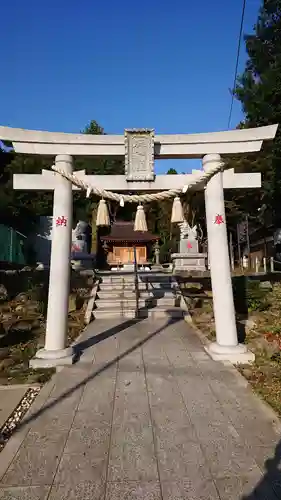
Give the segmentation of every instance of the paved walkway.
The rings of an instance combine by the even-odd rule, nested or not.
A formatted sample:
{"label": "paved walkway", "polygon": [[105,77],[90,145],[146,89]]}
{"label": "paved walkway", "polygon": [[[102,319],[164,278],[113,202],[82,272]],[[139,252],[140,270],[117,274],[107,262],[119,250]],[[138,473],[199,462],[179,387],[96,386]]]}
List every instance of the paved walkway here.
{"label": "paved walkway", "polygon": [[25,422],[0,455],[0,499],[99,500],[218,500],[263,500],[281,498],[281,482],[279,474],[281,454],[281,446],[278,442],[278,433],[274,430],[273,415],[252,393],[242,377],[232,368],[210,360],[197,337],[186,323],[180,321],[168,324],[164,320],[138,322],[126,321],[122,324],[111,321],[96,321],[89,326],[78,346],[82,356],[75,366],[63,369],[54,379],[43,388]]}

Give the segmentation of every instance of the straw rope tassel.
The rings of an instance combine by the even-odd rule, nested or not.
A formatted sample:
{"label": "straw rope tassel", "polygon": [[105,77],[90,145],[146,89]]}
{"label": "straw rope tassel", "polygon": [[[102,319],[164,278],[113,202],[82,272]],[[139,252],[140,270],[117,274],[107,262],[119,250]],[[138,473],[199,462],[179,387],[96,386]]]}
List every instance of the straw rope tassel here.
{"label": "straw rope tassel", "polygon": [[135,215],[134,230],[136,231],[140,231],[144,232],[147,231],[147,225],[146,218],[143,206],[140,203],[137,208],[136,217]]}
{"label": "straw rope tassel", "polygon": [[101,199],[98,206],[96,222],[96,226],[110,226],[110,220],[109,216],[108,209],[106,202],[104,199]]}
{"label": "straw rope tassel", "polygon": [[179,223],[184,222],[184,216],[183,209],[180,198],[178,196],[174,198],[172,209],[171,219],[171,223]]}

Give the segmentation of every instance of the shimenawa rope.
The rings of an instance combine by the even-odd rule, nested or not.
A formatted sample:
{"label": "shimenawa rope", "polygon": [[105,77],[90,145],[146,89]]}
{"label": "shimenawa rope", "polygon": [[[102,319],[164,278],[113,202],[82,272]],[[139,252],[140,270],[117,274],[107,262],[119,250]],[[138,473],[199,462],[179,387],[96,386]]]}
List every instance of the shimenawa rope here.
{"label": "shimenawa rope", "polygon": [[227,169],[227,167],[222,161],[207,172],[203,172],[181,188],[168,190],[155,193],[148,193],[137,195],[120,194],[95,187],[81,179],[80,179],[73,174],[68,173],[54,165],[52,167],[53,170],[78,187],[87,191],[87,197],[92,193],[102,198],[113,200],[118,202],[123,205],[124,202],[135,203],[141,203],[165,200],[166,199],[173,198],[185,192],[192,187],[194,187],[199,184],[206,184],[210,178],[220,171]]}

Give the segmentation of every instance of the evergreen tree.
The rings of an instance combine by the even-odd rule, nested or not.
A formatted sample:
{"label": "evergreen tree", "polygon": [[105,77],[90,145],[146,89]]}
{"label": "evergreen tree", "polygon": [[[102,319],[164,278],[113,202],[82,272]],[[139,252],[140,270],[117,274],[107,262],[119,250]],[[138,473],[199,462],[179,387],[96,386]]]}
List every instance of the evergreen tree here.
{"label": "evergreen tree", "polygon": [[[21,173],[38,174],[44,169],[50,170],[53,163],[53,158],[45,158],[35,155],[29,155],[16,154],[12,152],[5,152],[0,146],[0,223],[12,226],[25,234],[33,231],[38,221],[39,216],[44,215],[51,215],[53,206],[53,192],[45,192],[43,197],[42,192],[30,191],[19,191],[13,189],[13,174]],[[92,157],[82,158],[78,157],[75,161],[75,169],[85,169],[87,174],[117,174],[124,173],[124,161],[119,159],[108,159]],[[92,212],[97,205],[98,200],[93,198],[87,199],[84,192],[74,191],[74,225],[79,219],[91,221]],[[97,122],[92,120],[81,133],[97,135],[104,134],[103,128],[99,126]]]}
{"label": "evergreen tree", "polygon": [[[239,126],[246,127],[253,127],[281,123],[281,0],[263,0],[253,34],[245,36],[246,47],[248,55],[245,71],[238,80],[237,87],[235,93],[242,106],[245,116],[245,122]],[[272,213],[275,224],[280,224],[281,167],[281,130],[278,130],[277,136],[273,142],[265,145],[262,152],[252,156],[248,155],[244,161],[253,161],[253,168],[263,172],[263,184],[260,202]],[[243,158],[237,161],[243,164]]]}

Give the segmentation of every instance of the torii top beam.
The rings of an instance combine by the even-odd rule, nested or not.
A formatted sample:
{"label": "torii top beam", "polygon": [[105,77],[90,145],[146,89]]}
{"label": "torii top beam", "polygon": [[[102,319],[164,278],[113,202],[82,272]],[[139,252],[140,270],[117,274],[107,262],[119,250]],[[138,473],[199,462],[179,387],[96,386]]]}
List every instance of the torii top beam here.
{"label": "torii top beam", "polygon": [[[220,154],[231,154],[252,152],[261,150],[263,140],[269,140],[275,137],[278,125],[271,125],[262,127],[210,133],[190,134],[158,135],[154,136],[154,159],[201,158],[207,154],[215,153]],[[62,133],[28,130],[0,126],[0,140],[12,141],[15,153],[49,155],[67,154],[75,156],[102,156],[125,157],[126,140],[123,135],[98,135]]]}

